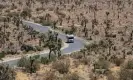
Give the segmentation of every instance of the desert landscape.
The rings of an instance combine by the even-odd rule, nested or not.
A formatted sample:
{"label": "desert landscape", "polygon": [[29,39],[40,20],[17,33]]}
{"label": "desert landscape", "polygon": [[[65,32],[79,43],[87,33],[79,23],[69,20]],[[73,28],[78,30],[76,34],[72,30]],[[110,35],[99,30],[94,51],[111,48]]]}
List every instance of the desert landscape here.
{"label": "desert landscape", "polygon": [[[0,80],[133,80],[133,0],[7,0],[0,0],[0,44],[0,57],[1,61],[7,58],[22,57],[18,62],[16,67],[10,67],[6,64],[0,63]],[[65,41],[60,38],[60,34],[73,34],[74,36],[83,39],[78,41],[84,42],[84,48],[80,48],[80,50],[71,51],[70,54],[63,55],[61,49],[64,45]],[[44,33],[34,30],[32,26],[29,26],[24,23],[24,21],[28,21],[42,25],[42,28],[49,27],[56,32],[49,31]],[[39,54],[31,56],[27,58],[26,55],[27,54],[31,55],[37,52],[46,51],[44,50],[49,50],[47,57],[41,56]],[[70,43],[68,47],[72,49],[72,45],[76,46],[79,44],[75,42],[73,43]],[[75,41],[79,40],[76,37]]]}

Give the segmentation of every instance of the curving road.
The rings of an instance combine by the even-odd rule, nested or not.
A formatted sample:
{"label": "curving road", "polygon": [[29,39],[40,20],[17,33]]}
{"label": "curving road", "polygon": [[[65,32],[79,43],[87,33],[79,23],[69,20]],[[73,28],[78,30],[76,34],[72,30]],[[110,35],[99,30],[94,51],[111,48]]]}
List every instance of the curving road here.
{"label": "curving road", "polygon": [[[84,48],[84,42],[86,42],[86,41],[80,38],[76,37],[75,36],[75,40],[74,43],[69,43],[69,46],[66,48],[62,50],[62,54],[69,54],[73,52],[78,51],[83,48]],[[49,27],[51,26],[43,26],[39,24],[28,21],[23,21],[23,25],[24,24],[31,27],[35,30],[39,32],[44,33],[48,32],[48,30],[53,30]],[[14,58],[16,59],[6,60],[8,61],[4,61],[1,63],[8,64],[10,65],[8,66],[16,66],[18,61],[19,61],[20,58]],[[65,43],[66,41],[66,35],[65,34],[60,32],[59,34],[59,38],[61,38]],[[42,56],[46,56],[49,54],[47,53],[42,54],[44,53],[38,55]]]}

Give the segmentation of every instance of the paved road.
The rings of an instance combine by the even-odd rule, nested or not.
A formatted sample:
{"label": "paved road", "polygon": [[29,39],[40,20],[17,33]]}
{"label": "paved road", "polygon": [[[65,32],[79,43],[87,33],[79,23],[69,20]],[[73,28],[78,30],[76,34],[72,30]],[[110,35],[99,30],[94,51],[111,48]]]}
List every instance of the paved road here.
{"label": "paved road", "polygon": [[[68,54],[72,52],[77,51],[83,48],[84,47],[84,43],[85,41],[77,37],[76,36],[74,43],[69,43],[69,46],[66,48],[62,50],[62,54]],[[49,31],[47,30],[51,30],[50,26],[43,26],[39,24],[27,21],[23,21],[23,25],[24,24],[33,28],[33,29],[42,33],[45,33]],[[3,63],[9,64],[11,66],[16,66],[17,63],[20,58],[16,58],[18,59],[8,60],[10,61],[4,61]],[[60,38],[64,41],[66,42],[66,35],[62,33],[59,33],[59,38]],[[40,54],[40,56],[45,56],[48,54],[44,53],[46,54]]]}

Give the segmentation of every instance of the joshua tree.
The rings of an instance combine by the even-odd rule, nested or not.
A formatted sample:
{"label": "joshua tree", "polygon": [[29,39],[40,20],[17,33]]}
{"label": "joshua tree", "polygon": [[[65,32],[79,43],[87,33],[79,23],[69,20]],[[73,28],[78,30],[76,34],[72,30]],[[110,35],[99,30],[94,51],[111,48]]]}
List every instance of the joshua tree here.
{"label": "joshua tree", "polygon": [[42,46],[42,42],[43,44],[46,37],[46,35],[42,33],[41,35],[40,33],[39,40],[39,46]]}
{"label": "joshua tree", "polygon": [[34,64],[35,61],[36,60],[31,57],[30,58],[30,72],[31,74],[35,72],[33,64]]}
{"label": "joshua tree", "polygon": [[99,44],[102,48],[107,49],[108,47],[108,55],[112,54],[111,53],[111,49],[114,44],[112,40],[108,38],[104,40],[101,40],[99,43]]}
{"label": "joshua tree", "polygon": [[42,6],[43,9],[44,2],[45,1],[41,0],[41,2],[40,2]]}
{"label": "joshua tree", "polygon": [[87,39],[88,36],[88,30],[85,26],[84,28],[84,34]]}
{"label": "joshua tree", "polygon": [[62,41],[59,37],[58,39],[58,34],[57,33],[53,33],[50,31],[49,30],[48,36],[47,45],[50,51],[49,54],[49,60],[51,56],[51,53],[54,52],[55,56],[57,52],[59,57],[60,55],[61,57],[61,53]]}
{"label": "joshua tree", "polygon": [[21,13],[20,15],[25,19],[27,18],[25,17],[29,17],[30,19],[31,15],[31,10],[29,8],[25,8]]}
{"label": "joshua tree", "polygon": [[92,31],[95,27],[96,26],[98,25],[98,21],[95,19],[93,19],[92,22]]}
{"label": "joshua tree", "polygon": [[88,45],[85,45],[85,49],[86,48],[88,52],[90,52],[94,51],[96,55],[99,48],[99,45],[96,43],[92,43]]}
{"label": "joshua tree", "polygon": [[51,16],[48,12],[45,16],[45,19],[48,23],[50,20]]}
{"label": "joshua tree", "polygon": [[62,40],[59,38],[57,42],[57,45],[58,57],[62,56],[61,55],[61,50],[62,44]]}
{"label": "joshua tree", "polygon": [[38,59],[41,57],[37,55],[38,56],[34,56],[27,58],[28,57],[23,57],[19,60],[18,65],[20,67],[24,67],[26,72],[29,72],[31,74],[36,72],[39,68]]}
{"label": "joshua tree", "polygon": [[108,19],[108,17],[110,13],[108,12],[106,12],[107,19],[106,17],[107,21]]}
{"label": "joshua tree", "polygon": [[94,19],[96,19],[96,13],[98,10],[97,5],[90,5],[89,8],[89,10],[93,12],[94,16]]}
{"label": "joshua tree", "polygon": [[62,26],[63,19],[60,17],[59,20],[59,24]]}
{"label": "joshua tree", "polygon": [[50,40],[50,42],[49,40],[47,45],[50,51],[49,54],[49,60],[51,58],[51,54],[53,51],[56,55],[55,48],[55,43],[54,42]]}
{"label": "joshua tree", "polygon": [[133,29],[132,32],[130,34],[128,41],[130,42],[133,38]]}
{"label": "joshua tree", "polygon": [[81,49],[80,52],[83,53],[84,57],[86,56],[86,49]]}
{"label": "joshua tree", "polygon": [[53,21],[53,27],[55,30],[57,22],[57,21]]}

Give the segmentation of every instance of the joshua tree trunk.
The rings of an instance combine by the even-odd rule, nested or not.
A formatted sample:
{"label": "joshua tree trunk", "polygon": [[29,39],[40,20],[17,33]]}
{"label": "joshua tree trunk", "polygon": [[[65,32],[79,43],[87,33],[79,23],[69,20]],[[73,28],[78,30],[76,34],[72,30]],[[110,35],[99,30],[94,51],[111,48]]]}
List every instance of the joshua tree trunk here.
{"label": "joshua tree trunk", "polygon": [[94,19],[96,19],[96,11],[94,11]]}
{"label": "joshua tree trunk", "polygon": [[51,59],[51,54],[52,50],[50,49],[49,55],[49,59]]}
{"label": "joshua tree trunk", "polygon": [[109,48],[109,52],[108,50],[109,54],[108,52],[109,56],[111,53],[111,45]]}

